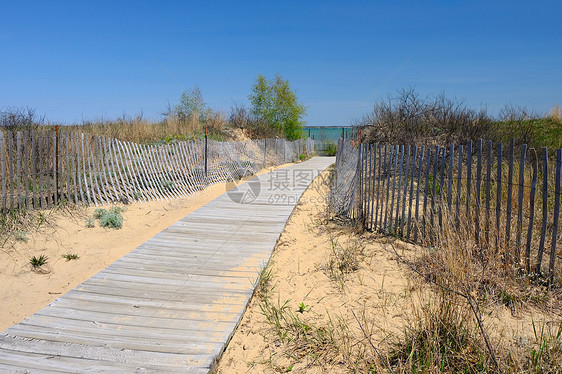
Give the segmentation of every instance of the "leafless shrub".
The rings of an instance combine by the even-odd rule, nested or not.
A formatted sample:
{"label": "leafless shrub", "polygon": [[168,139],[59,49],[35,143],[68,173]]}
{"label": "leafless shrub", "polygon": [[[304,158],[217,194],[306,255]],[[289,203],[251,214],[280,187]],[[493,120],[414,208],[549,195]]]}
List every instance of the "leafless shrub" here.
{"label": "leafless shrub", "polygon": [[484,107],[478,111],[468,108],[463,101],[448,98],[443,94],[433,97],[421,97],[414,89],[410,88],[399,91],[396,97],[390,97],[375,104],[372,111],[359,120],[357,125],[365,128],[365,140],[371,142],[397,144],[431,144],[440,143],[447,144],[454,143],[458,144],[481,137],[494,138],[494,123]]}
{"label": "leafless shrub", "polygon": [[231,106],[231,111],[229,117],[229,122],[232,126],[243,129],[247,128],[250,121],[250,116],[248,108],[243,104],[234,103],[232,107]]}
{"label": "leafless shrub", "polygon": [[16,107],[7,108],[0,112],[0,127],[8,131],[34,130],[45,123],[45,115],[37,115],[35,109],[28,107],[24,107],[20,108]]}

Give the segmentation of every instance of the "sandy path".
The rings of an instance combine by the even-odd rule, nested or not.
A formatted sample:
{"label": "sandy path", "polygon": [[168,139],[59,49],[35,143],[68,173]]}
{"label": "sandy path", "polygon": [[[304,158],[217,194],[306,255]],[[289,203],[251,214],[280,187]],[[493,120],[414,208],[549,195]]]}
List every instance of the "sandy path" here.
{"label": "sandy path", "polygon": [[[226,192],[226,184],[216,184],[190,197],[174,200],[132,204],[122,207],[127,210],[122,213],[124,219],[123,228],[118,230],[101,228],[96,224],[96,228],[86,228],[85,219],[91,218],[96,207],[62,212],[50,212],[46,221],[37,229],[29,231],[26,235],[29,240],[25,243],[12,240],[6,243],[0,250],[0,332],[27,317],[97,273],[156,234],[190,213]],[[30,257],[44,255],[49,259],[42,272],[33,271],[29,263]],[[77,254],[80,259],[67,261],[60,256],[69,253]],[[257,174],[265,173],[277,168],[269,168]],[[290,164],[277,167],[284,167]]]}

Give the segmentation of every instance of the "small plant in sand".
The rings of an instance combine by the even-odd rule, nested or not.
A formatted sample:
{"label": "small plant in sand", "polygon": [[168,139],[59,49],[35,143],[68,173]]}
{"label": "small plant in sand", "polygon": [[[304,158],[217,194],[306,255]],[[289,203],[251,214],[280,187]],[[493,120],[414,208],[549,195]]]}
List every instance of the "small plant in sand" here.
{"label": "small plant in sand", "polygon": [[[119,207],[113,207],[108,210],[102,209],[96,209],[94,212],[93,217],[99,220],[100,227],[107,227],[111,228],[118,229],[122,228],[123,222],[123,217],[121,213],[123,209]],[[91,227],[87,223],[87,227]]]}
{"label": "small plant in sand", "polygon": [[39,255],[38,257],[35,256],[31,257],[30,261],[29,261],[32,267],[34,268],[38,268],[46,264],[48,259],[48,257],[43,255]]}
{"label": "small plant in sand", "polygon": [[350,240],[346,245],[341,245],[336,237],[332,236],[330,237],[331,245],[331,253],[327,262],[327,271],[329,276],[332,280],[337,281],[343,288],[343,279],[347,273],[351,273],[359,269],[362,260],[364,256],[364,249],[360,242],[356,240]]}
{"label": "small plant in sand", "polygon": [[29,240],[27,236],[27,233],[24,231],[19,230],[14,233],[14,236],[17,241],[26,242]]}
{"label": "small plant in sand", "polygon": [[299,313],[304,313],[309,306],[310,305],[307,305],[303,302],[302,301],[299,305],[298,310]]}
{"label": "small plant in sand", "polygon": [[95,226],[95,220],[93,218],[89,218],[87,219],[86,219],[85,223],[85,227],[88,228],[94,228]]}
{"label": "small plant in sand", "polygon": [[94,219],[100,219],[103,215],[107,213],[108,212],[104,209],[100,208],[94,211],[93,216]]}
{"label": "small plant in sand", "polygon": [[62,255],[62,258],[66,259],[67,262],[73,260],[75,260],[79,258],[78,254],[74,253],[67,253]]}

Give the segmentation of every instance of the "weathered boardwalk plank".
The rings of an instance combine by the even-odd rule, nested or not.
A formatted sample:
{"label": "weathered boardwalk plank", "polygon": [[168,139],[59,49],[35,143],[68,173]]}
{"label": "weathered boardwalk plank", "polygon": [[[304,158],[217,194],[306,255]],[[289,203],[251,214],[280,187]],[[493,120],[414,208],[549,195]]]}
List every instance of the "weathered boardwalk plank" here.
{"label": "weathered boardwalk plank", "polygon": [[[144,373],[155,372],[208,373],[224,349],[240,319],[252,294],[260,270],[269,259],[276,242],[301,194],[314,176],[334,162],[334,158],[315,158],[306,162],[260,176],[259,183],[251,182],[238,186],[237,193],[225,194],[172,225],[102,271],[28,318],[0,334],[0,372],[17,373]],[[302,173],[310,173],[310,178],[303,182]],[[257,197],[255,188],[261,188]]]}

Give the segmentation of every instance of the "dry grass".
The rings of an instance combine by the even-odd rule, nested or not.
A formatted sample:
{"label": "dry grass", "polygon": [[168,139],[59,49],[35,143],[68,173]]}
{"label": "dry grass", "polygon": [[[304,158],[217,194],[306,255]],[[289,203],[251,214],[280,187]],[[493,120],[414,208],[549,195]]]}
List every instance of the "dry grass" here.
{"label": "dry grass", "polygon": [[559,105],[556,105],[552,107],[550,111],[550,118],[555,122],[559,124],[562,123],[562,112]]}
{"label": "dry grass", "polygon": [[[462,219],[460,227],[450,223],[428,246],[414,245],[370,232],[361,232],[332,219],[324,210],[307,218],[306,237],[299,237],[298,244],[284,234],[258,290],[257,311],[244,318],[242,336],[263,335],[263,343],[254,337],[251,344],[256,358],[237,368],[219,367],[219,373],[243,372],[356,373],[521,372],[546,373],[560,372],[562,360],[562,318],[560,314],[560,287],[558,283],[545,284],[531,277],[521,275],[517,267],[508,265],[509,247],[501,257],[493,246],[479,246],[475,244],[473,231]],[[301,313],[298,307],[300,300],[311,306]],[[306,256],[308,262],[303,270],[302,256]],[[227,362],[236,358],[227,354]]]}
{"label": "dry grass", "polygon": [[198,120],[197,116],[188,116],[183,121],[173,116],[169,116],[164,120],[157,122],[147,120],[141,115],[130,117],[125,116],[111,120],[101,119],[93,121],[85,121],[79,125],[72,125],[67,127],[68,129],[121,140],[144,144],[164,141],[183,140],[193,139],[204,136],[206,126],[211,139],[220,140],[230,139],[232,130],[226,119],[225,115],[218,113],[213,113],[204,123]]}
{"label": "dry grass", "polygon": [[452,220],[445,218],[446,223],[431,246],[417,247],[414,255],[407,256],[398,253],[397,246],[391,243],[390,246],[402,263],[406,264],[418,278],[424,281],[434,289],[433,293],[437,295],[430,304],[414,307],[414,316],[407,325],[403,336],[398,339],[390,353],[390,359],[401,371],[412,372],[424,371],[431,372],[446,371],[491,372],[557,372],[562,356],[560,333],[555,329],[547,328],[548,333],[537,334],[521,348],[501,340],[496,329],[499,321],[487,317],[492,311],[502,307],[508,308],[512,314],[520,316],[531,310],[539,311],[560,324],[561,286],[559,280],[549,283],[534,275],[525,275],[507,259],[515,257],[513,247],[502,248],[502,256],[492,246],[475,244],[471,226],[464,223],[457,227]]}

